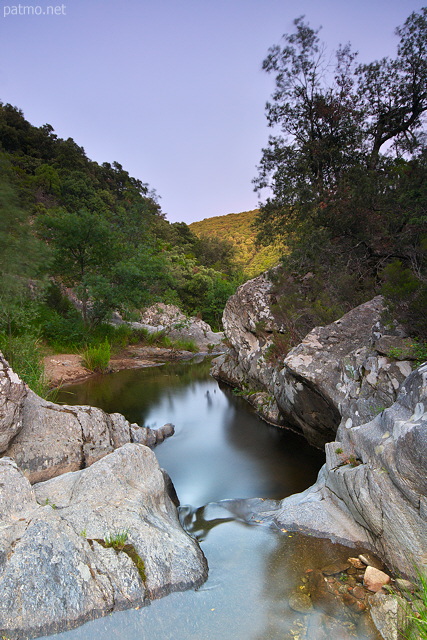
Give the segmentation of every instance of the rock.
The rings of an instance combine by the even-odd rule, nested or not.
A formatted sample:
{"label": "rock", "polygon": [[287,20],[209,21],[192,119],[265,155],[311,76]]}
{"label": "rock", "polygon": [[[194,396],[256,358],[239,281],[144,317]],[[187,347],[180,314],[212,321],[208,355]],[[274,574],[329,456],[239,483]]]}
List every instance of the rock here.
{"label": "rock", "polygon": [[309,585],[310,589],[311,601],[314,607],[321,610],[331,616],[335,618],[348,620],[352,615],[348,608],[346,607],[341,594],[338,588],[339,586],[344,587],[342,591],[347,592],[346,587],[338,582],[329,582],[320,570],[315,570],[310,573]]}
{"label": "rock", "polygon": [[22,423],[21,410],[27,394],[28,388],[13,371],[0,352],[0,453],[6,450],[10,442],[22,428]]}
{"label": "rock", "polygon": [[384,302],[380,296],[359,306],[326,327],[316,327],[278,363],[272,363],[267,355],[276,335],[286,330],[274,317],[271,310],[273,304],[272,283],[267,275],[263,274],[241,286],[228,301],[223,314],[224,333],[232,346],[227,353],[213,363],[212,376],[240,388],[264,392],[271,397],[274,407],[270,404],[270,414],[258,411],[274,424],[281,425],[285,423],[304,435],[308,441],[318,447],[335,438],[336,431],[342,420],[356,426],[364,423],[395,401],[400,385],[412,369],[408,361],[398,362],[379,354],[373,345],[387,333],[381,322]]}
{"label": "rock", "polygon": [[[427,566],[427,499],[427,365],[423,365],[411,374],[402,385],[397,401],[389,408],[367,423],[356,427],[342,424],[337,435],[340,440],[326,445],[326,464],[320,471],[316,484],[305,492],[285,498],[280,505],[257,511],[257,519],[271,519],[280,528],[295,528],[374,551],[389,567],[406,576],[416,578],[412,558],[416,558],[421,567]],[[338,449],[358,459],[358,465],[346,464],[336,465],[336,456],[330,454]]]}
{"label": "rock", "polygon": [[[221,356],[213,361],[211,373],[216,378],[236,387],[263,392],[269,399],[265,406],[265,412],[261,402],[255,409],[272,424],[283,425],[283,419],[278,409],[274,396],[273,376],[276,366],[268,360],[268,351],[272,343],[273,331],[279,331],[283,328],[276,322],[270,309],[273,302],[273,297],[271,293],[272,282],[265,273],[240,286],[235,293],[227,302],[223,315],[224,332],[231,346],[225,355]],[[254,402],[252,396],[248,395],[248,401]]]}
{"label": "rock", "polygon": [[297,612],[303,613],[307,613],[311,611],[313,607],[310,597],[306,594],[297,592],[291,594],[288,601],[290,608]]}
{"label": "rock", "polygon": [[322,569],[322,573],[327,576],[334,575],[341,573],[345,571],[350,567],[350,563],[348,562],[336,562],[334,563],[329,565],[323,568]]}
{"label": "rock", "polygon": [[[14,373],[10,368],[4,366],[0,371],[0,384],[3,376],[4,382],[0,390],[0,404],[3,408],[4,442],[8,442],[3,455],[13,458],[31,483],[41,482],[65,473],[85,468],[122,445],[132,442],[153,446],[173,434],[173,425],[167,424],[155,431],[135,424],[131,425],[121,414],[107,414],[100,409],[93,407],[59,405],[42,399],[29,389]],[[0,356],[0,368],[4,361]]]}
{"label": "rock", "polygon": [[359,558],[355,558],[351,557],[349,558],[348,559],[349,563],[356,569],[364,569],[367,563],[364,564]]}
{"label": "rock", "polygon": [[310,616],[308,623],[306,640],[357,640],[356,626],[350,622],[344,622],[326,614],[320,614],[315,616]]}
{"label": "rock", "polygon": [[221,332],[214,333],[209,324],[196,317],[189,317],[182,313],[178,307],[161,303],[157,303],[144,311],[141,318],[142,326],[149,326],[156,329],[165,331],[170,338],[175,339],[180,339],[193,340],[201,351],[208,351],[220,346],[225,335]]}
{"label": "rock", "polygon": [[401,637],[400,632],[405,628],[405,620],[408,609],[407,605],[403,599],[396,596],[386,595],[377,592],[370,600],[370,616],[376,628],[384,640],[399,640]]}
{"label": "rock", "polygon": [[367,565],[373,567],[383,572],[384,564],[378,558],[369,552],[364,553],[359,555],[358,558],[364,569]]}
{"label": "rock", "polygon": [[362,600],[365,598],[366,594],[366,592],[362,586],[358,585],[352,589],[352,594],[358,599]]}
{"label": "rock", "polygon": [[[140,605],[173,591],[199,586],[207,576],[206,562],[198,545],[180,527],[176,511],[166,492],[164,479],[153,452],[143,445],[126,444],[85,469],[60,476],[32,487],[13,461],[4,457],[0,461],[0,633],[8,637],[17,634],[22,637],[59,632],[111,611]],[[126,546],[105,548],[104,540],[124,534]]]}
{"label": "rock", "polygon": [[275,375],[275,397],[282,415],[304,434],[309,442],[320,447],[327,442],[335,439],[335,434],[341,421],[356,426],[367,422],[377,413],[394,402],[400,385],[411,371],[409,362],[395,362],[383,356],[378,356],[373,347],[374,338],[383,330],[381,323],[381,315],[383,311],[383,302],[380,296],[357,307],[326,327],[317,327],[308,334],[299,345],[293,348],[284,359],[283,367]]}
{"label": "rock", "polygon": [[376,593],[381,590],[384,585],[389,584],[391,579],[389,575],[371,566],[367,566],[364,576],[364,586],[371,591]]}
{"label": "rock", "polygon": [[115,449],[129,442],[135,442],[152,446],[174,432],[170,425],[154,431],[146,427],[140,427],[136,424],[131,425],[123,416],[117,413],[109,414],[95,407],[58,405],[43,399],[25,387],[25,395],[21,405],[19,420],[21,428],[4,453],[13,458],[32,483],[41,482],[70,471],[76,471],[89,466]]}
{"label": "rock", "polygon": [[160,443],[164,441],[164,439],[173,435],[175,431],[175,428],[173,424],[169,423],[168,423],[160,427],[154,431],[154,432],[156,436],[156,443]]}
{"label": "rock", "polygon": [[418,587],[408,580],[400,578],[396,578],[395,583],[398,589],[403,592],[407,594],[408,593],[413,593],[417,591]]}

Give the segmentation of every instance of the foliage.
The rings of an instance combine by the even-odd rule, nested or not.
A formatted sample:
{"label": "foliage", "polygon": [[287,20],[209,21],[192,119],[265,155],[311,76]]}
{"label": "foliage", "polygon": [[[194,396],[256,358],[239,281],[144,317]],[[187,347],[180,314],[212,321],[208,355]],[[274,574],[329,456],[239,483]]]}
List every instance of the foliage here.
{"label": "foliage", "polygon": [[418,578],[420,590],[416,593],[418,597],[412,600],[412,606],[413,614],[407,616],[407,626],[404,633],[404,638],[407,640],[427,640],[427,575],[418,569]]}
{"label": "foliage", "polygon": [[277,263],[283,250],[278,243],[268,246],[260,247],[256,245],[256,231],[253,225],[258,210],[236,213],[205,219],[199,222],[194,222],[189,225],[190,230],[206,243],[215,239],[227,238],[229,243],[233,246],[235,267],[243,273],[245,277],[253,277],[261,273]]}
{"label": "foliage", "polygon": [[104,546],[108,548],[112,547],[117,550],[122,550],[126,543],[128,538],[128,534],[129,534],[128,530],[124,530],[116,533],[107,535],[104,540]]}
{"label": "foliage", "polygon": [[411,352],[411,354],[415,358],[414,362],[414,366],[417,367],[421,366],[423,363],[427,361],[427,342],[421,342],[415,339],[409,344],[407,348],[403,349],[404,348],[394,347],[390,348],[388,352],[388,357],[393,358],[399,360],[403,359],[409,348]]}
{"label": "foliage", "polygon": [[111,348],[109,343],[106,339],[104,342],[96,346],[89,347],[82,353],[82,361],[84,366],[91,371],[102,372],[107,371],[111,355]]}
{"label": "foliage", "polygon": [[27,383],[32,390],[40,396],[46,398],[50,397],[49,385],[47,380],[42,362],[42,356],[39,339],[35,336],[30,334],[24,334],[17,336],[8,336],[4,333],[0,333],[0,350],[10,365],[23,381]]}
{"label": "foliage", "polygon": [[[318,33],[300,18],[294,20],[295,32],[283,36],[283,44],[272,47],[263,65],[266,72],[275,74],[276,88],[266,108],[268,123],[276,131],[263,153],[255,186],[261,193],[266,187],[271,193],[257,215],[258,240],[268,244],[277,239],[285,239],[288,249],[284,262],[287,272],[297,280],[310,272],[313,286],[320,291],[326,285],[325,296],[318,313],[334,316],[339,307],[346,309],[379,292],[383,278],[389,296],[391,272],[387,271],[389,263],[399,263],[401,283],[395,284],[396,311],[416,335],[427,335],[424,310],[427,302],[426,280],[427,166],[424,124],[427,105],[427,8],[412,14],[397,31],[399,41],[396,58],[357,66],[355,54],[348,45],[337,48],[333,70]],[[307,300],[307,308],[313,307],[313,301]]]}
{"label": "foliage", "polygon": [[[155,194],[146,184],[134,178],[117,162],[99,164],[90,160],[83,149],[70,138],[65,140],[58,137],[51,126],[34,127],[24,117],[23,112],[11,105],[0,103],[0,205],[2,209],[0,224],[0,288],[1,312],[0,331],[23,334],[16,313],[24,299],[31,300],[37,292],[38,304],[29,335],[39,337],[56,350],[81,350],[82,346],[97,346],[107,338],[113,348],[141,338],[125,331],[109,333],[107,321],[115,309],[127,318],[137,317],[140,309],[156,302],[174,303],[187,311],[212,317],[219,327],[226,294],[233,293],[236,285],[227,274],[235,271],[231,248],[228,243],[214,240],[204,244],[182,223],[169,224],[162,213]],[[73,298],[73,307],[65,296]]]}

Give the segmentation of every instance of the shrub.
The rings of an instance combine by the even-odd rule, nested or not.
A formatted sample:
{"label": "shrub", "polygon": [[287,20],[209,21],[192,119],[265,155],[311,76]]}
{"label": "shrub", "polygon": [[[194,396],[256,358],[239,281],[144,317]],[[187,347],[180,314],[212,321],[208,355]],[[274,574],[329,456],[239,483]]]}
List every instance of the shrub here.
{"label": "shrub", "polygon": [[197,352],[198,350],[197,344],[196,344],[194,340],[188,339],[178,339],[172,341],[172,348],[189,351],[192,352]]}
{"label": "shrub", "polygon": [[49,387],[42,362],[42,357],[39,340],[36,336],[29,334],[25,334],[17,336],[11,336],[4,333],[0,333],[0,349],[12,368],[20,377],[35,393],[44,398],[48,398],[50,394]]}
{"label": "shrub", "polygon": [[427,575],[418,570],[419,583],[420,589],[417,593],[417,597],[413,599],[409,598],[412,602],[413,615],[408,615],[407,624],[403,637],[407,640],[427,640]]}

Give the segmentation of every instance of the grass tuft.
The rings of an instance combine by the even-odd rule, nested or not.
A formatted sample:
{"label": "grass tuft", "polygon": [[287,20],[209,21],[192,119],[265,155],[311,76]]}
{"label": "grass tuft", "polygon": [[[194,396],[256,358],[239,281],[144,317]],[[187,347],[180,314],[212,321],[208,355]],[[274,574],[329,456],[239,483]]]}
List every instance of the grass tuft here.
{"label": "grass tuft", "polygon": [[407,640],[427,640],[427,575],[418,570],[419,584],[420,590],[416,593],[417,597],[413,599],[411,603],[413,613],[408,616],[407,625],[403,637]]}
{"label": "grass tuft", "polygon": [[96,346],[89,347],[82,353],[82,361],[84,366],[91,371],[104,372],[108,369],[111,355],[111,348],[109,343],[105,338],[104,342]]}

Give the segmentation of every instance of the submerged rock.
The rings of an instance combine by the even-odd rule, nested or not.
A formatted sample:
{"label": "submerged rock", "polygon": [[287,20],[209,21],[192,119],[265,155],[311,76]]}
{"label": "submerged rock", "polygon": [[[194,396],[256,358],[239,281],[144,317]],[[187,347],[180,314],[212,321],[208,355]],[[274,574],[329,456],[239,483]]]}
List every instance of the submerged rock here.
{"label": "submerged rock", "polygon": [[49,633],[56,633],[112,611],[140,605],[171,592],[199,586],[207,577],[206,561],[198,545],[180,527],[175,508],[167,494],[163,475],[152,451],[143,445],[126,444],[86,469],[71,473],[31,486],[12,460],[6,458],[0,459],[0,633],[10,638],[21,638]]}
{"label": "submerged rock", "polygon": [[289,598],[289,605],[294,611],[302,613],[307,613],[312,611],[313,607],[311,599],[307,594],[297,592],[292,594]]}

